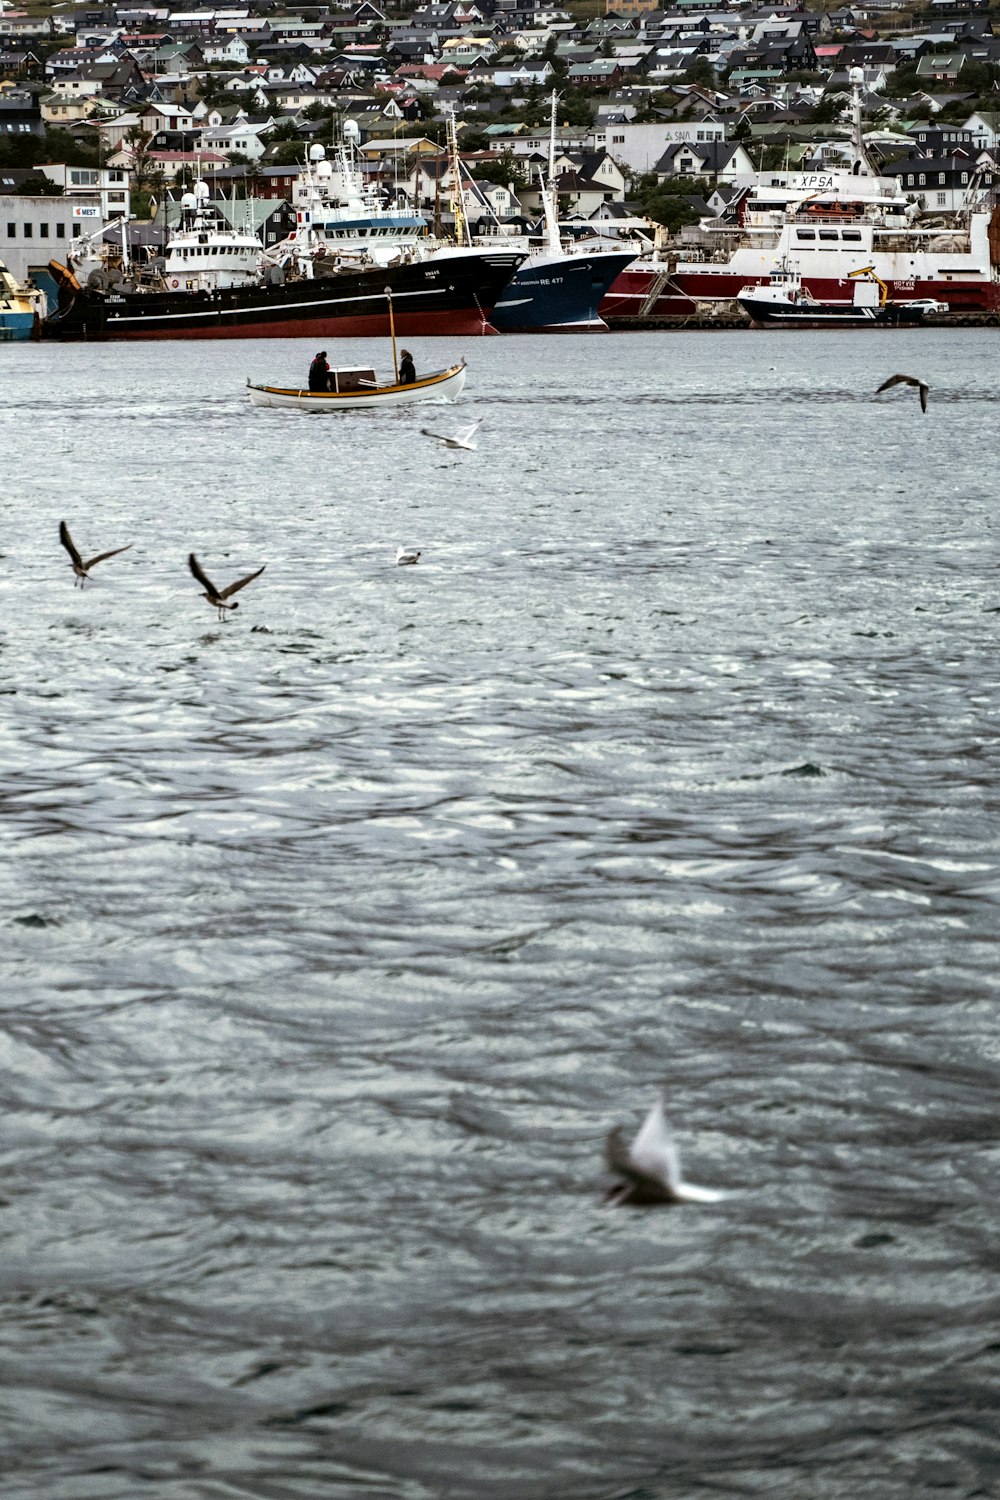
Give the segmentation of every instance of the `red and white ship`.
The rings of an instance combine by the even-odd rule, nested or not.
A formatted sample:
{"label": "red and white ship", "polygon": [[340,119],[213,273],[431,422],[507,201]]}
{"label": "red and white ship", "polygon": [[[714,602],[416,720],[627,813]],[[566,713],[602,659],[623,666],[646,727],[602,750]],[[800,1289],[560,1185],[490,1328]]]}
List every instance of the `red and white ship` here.
{"label": "red and white ship", "polygon": [[658,261],[636,262],[618,278],[601,305],[601,317],[617,319],[688,316],[703,310],[700,305],[732,301],[743,288],[765,284],[781,268],[799,273],[804,290],[819,302],[850,296],[851,276],[866,267],[887,287],[888,303],[926,298],[947,304],[949,312],[1000,313],[1000,209],[992,205],[990,191],[970,166],[970,188],[960,212],[921,216],[919,206],[908,201],[897,178],[877,176],[868,157],[861,133],[860,89],[855,84],[850,159],[848,167],[810,172],[763,172],[741,201],[733,220],[702,220],[700,247]]}

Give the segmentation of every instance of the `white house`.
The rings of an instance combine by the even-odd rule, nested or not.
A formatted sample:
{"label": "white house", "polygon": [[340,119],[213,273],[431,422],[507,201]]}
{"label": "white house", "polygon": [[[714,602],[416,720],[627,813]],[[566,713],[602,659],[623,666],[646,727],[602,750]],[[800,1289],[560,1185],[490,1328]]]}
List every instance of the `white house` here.
{"label": "white house", "polygon": [[634,173],[652,172],[668,146],[680,143],[700,144],[725,141],[725,125],[709,117],[703,120],[676,121],[649,123],[626,123],[598,124],[589,134],[588,149],[604,150]]}

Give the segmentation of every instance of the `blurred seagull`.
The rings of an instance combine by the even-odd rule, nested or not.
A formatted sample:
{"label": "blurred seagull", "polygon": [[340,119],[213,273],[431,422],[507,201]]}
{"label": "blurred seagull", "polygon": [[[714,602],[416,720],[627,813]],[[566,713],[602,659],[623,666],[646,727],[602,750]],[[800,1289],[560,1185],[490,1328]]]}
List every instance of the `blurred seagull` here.
{"label": "blurred seagull", "polygon": [[397,547],[396,560],[396,565],[415,565],[418,561],[421,555],[421,551]]}
{"label": "blurred seagull", "polygon": [[904,384],[918,388],[921,408],[924,413],[927,409],[929,387],[926,383],[917,377],[905,374],[895,374],[889,378],[877,388],[877,394],[899,384]]}
{"label": "blurred seagull", "polygon": [[82,589],[89,576],[89,570],[100,562],[129,549],[131,544],[102,553],[86,561],[83,561],[72,539],[65,521],[61,521],[59,527],[60,540],[70,557],[74,575],[74,588],[78,582]]}
{"label": "blurred seagull", "polygon": [[482,418],[465,427],[459,429],[453,434],[440,434],[427,429],[421,429],[421,433],[436,440],[446,448],[476,451],[477,444],[471,439],[481,422]]}
{"label": "blurred seagull", "polygon": [[220,591],[212,583],[202,569],[193,551],[188,560],[190,570],[196,580],[204,586],[204,598],[218,610],[220,620],[226,620],[225,610],[236,610],[239,606],[237,601],[226,603],[230,596],[243,588],[263,572],[266,564],[254,572],[237,581]]}
{"label": "blurred seagull", "polygon": [[625,1180],[609,1189],[604,1202],[614,1206],[630,1205],[645,1206],[690,1202],[710,1203],[719,1201],[727,1195],[721,1192],[686,1183],[682,1180],[677,1149],[664,1115],[661,1101],[657,1100],[650,1110],[641,1128],[630,1146],[625,1143],[623,1127],[617,1125],[608,1134],[605,1150],[605,1159],[609,1170]]}

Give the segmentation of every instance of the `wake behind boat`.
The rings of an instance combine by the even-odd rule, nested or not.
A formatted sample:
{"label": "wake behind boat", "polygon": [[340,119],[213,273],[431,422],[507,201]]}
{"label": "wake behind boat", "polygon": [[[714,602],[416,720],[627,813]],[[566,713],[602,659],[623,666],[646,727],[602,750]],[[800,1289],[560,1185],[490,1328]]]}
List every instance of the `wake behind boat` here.
{"label": "wake behind boat", "polygon": [[457,364],[402,384],[397,378],[380,385],[372,367],[331,368],[330,375],[333,390],[323,391],[253,384],[247,379],[247,394],[252,406],[319,412],[354,410],[376,406],[392,406],[424,401],[456,401],[465,385],[466,366],[464,359]]}

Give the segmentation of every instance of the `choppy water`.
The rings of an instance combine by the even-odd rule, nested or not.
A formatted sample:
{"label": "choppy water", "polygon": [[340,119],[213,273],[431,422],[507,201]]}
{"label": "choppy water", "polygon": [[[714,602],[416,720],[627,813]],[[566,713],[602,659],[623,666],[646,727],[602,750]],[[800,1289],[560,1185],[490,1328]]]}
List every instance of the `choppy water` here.
{"label": "choppy water", "polygon": [[[919,332],[486,340],[417,349],[418,367],[464,351],[472,369],[463,408],[325,419],[249,410],[242,377],[299,378],[314,349],[301,344],[5,349],[0,370],[0,727],[3,949],[0,997],[0,1462],[3,1500],[627,1500],[743,1495],[810,1499],[1000,1493],[997,1247],[998,632],[996,334]],[[610,1123],[636,1123],[662,1089],[692,1178],[732,1191],[722,1205],[638,1214],[600,1209],[602,1141]],[[231,623],[219,626],[184,566],[191,547],[220,584],[267,562]],[[65,515],[85,555],[132,541],[80,594],[55,536]],[[444,455],[418,431],[481,414],[479,452]],[[870,394],[895,369],[922,372],[933,387],[926,417],[912,391]],[[424,549],[417,569],[393,566],[397,542]]]}

